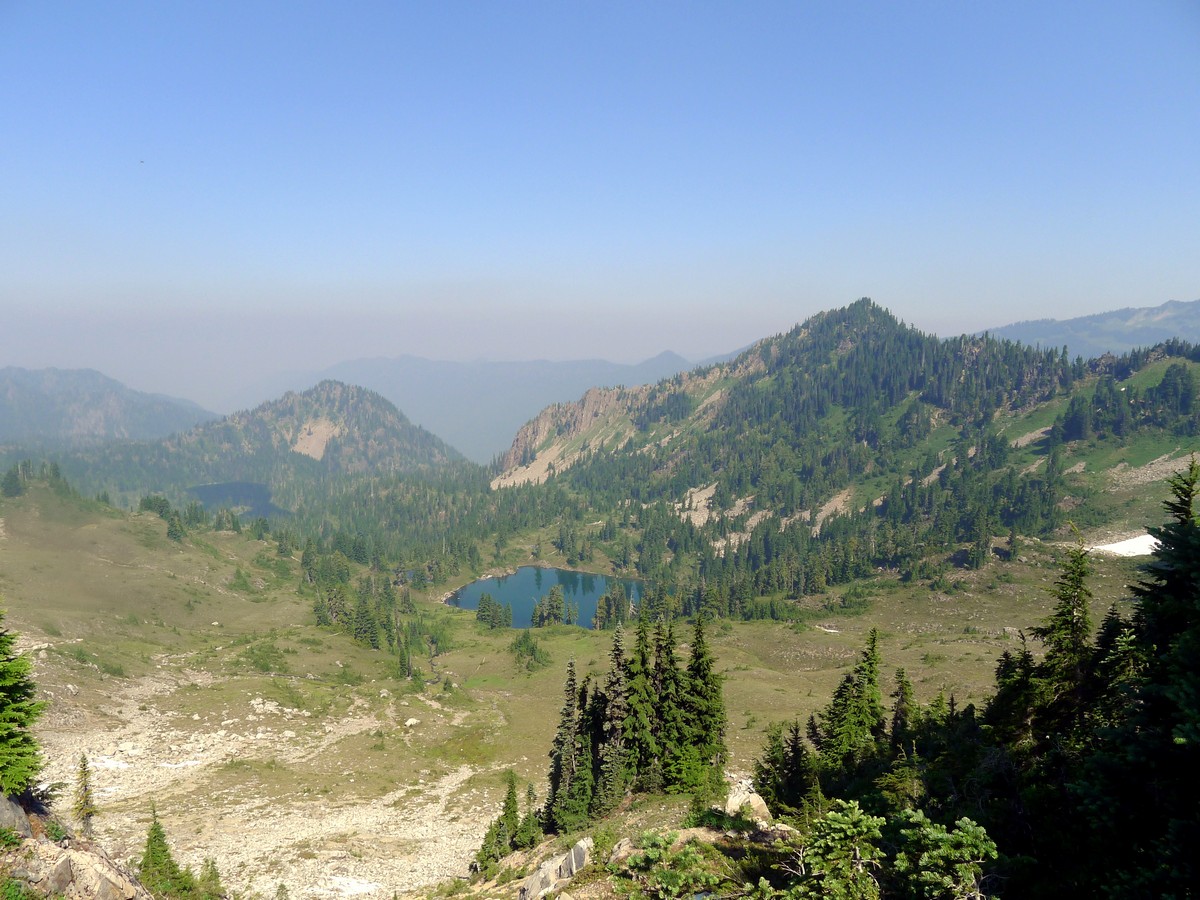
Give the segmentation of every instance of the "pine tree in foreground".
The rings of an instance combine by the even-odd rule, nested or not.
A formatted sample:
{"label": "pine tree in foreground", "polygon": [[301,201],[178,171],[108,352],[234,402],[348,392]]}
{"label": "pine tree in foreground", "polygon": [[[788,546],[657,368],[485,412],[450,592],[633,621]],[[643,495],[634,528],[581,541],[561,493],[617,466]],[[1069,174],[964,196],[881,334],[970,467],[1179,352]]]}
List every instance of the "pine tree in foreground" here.
{"label": "pine tree in foreground", "polygon": [[694,627],[690,656],[684,679],[682,701],[688,745],[685,751],[681,783],[685,788],[703,793],[720,791],[723,786],[723,765],[727,753],[725,745],[726,718],[722,688],[722,677],[715,667],[715,660],[708,646],[704,630],[705,615],[699,614]]}
{"label": "pine tree in foreground", "polygon": [[623,735],[626,751],[628,768],[633,775],[635,789],[652,792],[662,789],[663,777],[659,747],[654,732],[657,703],[653,688],[653,654],[648,621],[639,615],[634,649],[627,666],[628,672],[627,688],[628,712],[623,724]]}
{"label": "pine tree in foreground", "polygon": [[30,676],[31,666],[29,659],[15,652],[15,634],[3,627],[3,614],[0,612],[0,794],[7,796],[19,794],[31,784],[41,769],[42,761],[39,746],[30,729],[44,710],[45,704],[35,699],[35,685]]}
{"label": "pine tree in foreground", "polygon": [[624,737],[626,719],[629,715],[623,627],[619,622],[615,628],[610,656],[610,668],[600,692],[596,699],[601,727],[597,757],[599,778],[595,786],[591,812],[592,816],[602,816],[615,808],[624,795],[628,786],[630,773],[627,764]]}
{"label": "pine tree in foreground", "polygon": [[138,867],[139,879],[156,896],[172,898],[190,896],[196,887],[195,880],[190,871],[180,867],[174,858],[167,843],[165,831],[157,817],[156,811],[152,808],[151,813],[152,817],[147,836],[143,854]]}
{"label": "pine tree in foreground", "polygon": [[566,680],[564,686],[564,702],[558,727],[550,753],[551,764],[548,781],[549,785],[545,808],[546,828],[563,831],[562,810],[577,768],[578,689],[574,658],[568,660]]}

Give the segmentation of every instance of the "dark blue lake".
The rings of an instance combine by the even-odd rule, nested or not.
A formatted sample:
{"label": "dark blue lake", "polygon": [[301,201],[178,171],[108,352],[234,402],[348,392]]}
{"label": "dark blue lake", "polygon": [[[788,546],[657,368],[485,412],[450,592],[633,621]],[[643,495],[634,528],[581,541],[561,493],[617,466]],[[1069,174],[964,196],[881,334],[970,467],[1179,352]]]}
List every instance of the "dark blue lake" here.
{"label": "dark blue lake", "polygon": [[451,595],[448,602],[463,609],[477,610],[481,595],[488,592],[497,603],[511,605],[513,612],[513,626],[519,628],[530,628],[534,603],[549,593],[554,584],[561,585],[566,603],[577,605],[579,610],[578,624],[589,629],[599,597],[607,593],[614,583],[622,584],[635,605],[641,602],[642,582],[552,568],[527,566],[519,568],[511,575],[485,578],[465,586]]}

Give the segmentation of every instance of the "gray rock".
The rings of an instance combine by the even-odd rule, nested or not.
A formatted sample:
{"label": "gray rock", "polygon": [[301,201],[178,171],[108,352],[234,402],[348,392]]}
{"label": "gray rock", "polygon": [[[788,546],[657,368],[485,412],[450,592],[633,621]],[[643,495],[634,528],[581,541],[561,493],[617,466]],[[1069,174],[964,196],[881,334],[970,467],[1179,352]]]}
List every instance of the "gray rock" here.
{"label": "gray rock", "polygon": [[50,871],[45,885],[49,894],[64,894],[74,879],[74,872],[70,856],[64,853],[53,866]]}
{"label": "gray rock", "polygon": [[8,870],[11,876],[37,895],[59,897],[65,900],[154,900],[149,892],[139,883],[134,875],[99,851],[64,848],[47,841],[28,839],[20,846],[0,855],[0,870]]}
{"label": "gray rock", "polygon": [[736,783],[731,787],[726,800],[724,811],[727,815],[732,816],[748,813],[747,817],[755,821],[768,822],[772,821],[772,816],[763,798],[754,791],[752,782],[746,780]]}
{"label": "gray rock", "polygon": [[7,828],[26,838],[31,837],[32,832],[28,816],[20,805],[10,797],[1,797],[0,802],[0,827]]}
{"label": "gray rock", "polygon": [[553,890],[554,880],[551,871],[542,865],[537,871],[526,877],[518,891],[518,900],[535,900],[544,896]]}
{"label": "gray rock", "polygon": [[594,845],[593,839],[589,836],[579,841],[566,853],[546,861],[532,874],[525,879],[518,891],[518,900],[538,900],[553,891],[560,890],[562,885],[587,865]]}
{"label": "gray rock", "polygon": [[629,838],[625,837],[616,842],[610,854],[609,863],[618,863],[623,862],[627,859],[634,853],[635,849],[633,841]]}
{"label": "gray rock", "polygon": [[556,874],[559,879],[567,879],[571,878],[588,864],[591,851],[594,845],[591,837],[586,837],[574,845],[562,859],[556,870]]}

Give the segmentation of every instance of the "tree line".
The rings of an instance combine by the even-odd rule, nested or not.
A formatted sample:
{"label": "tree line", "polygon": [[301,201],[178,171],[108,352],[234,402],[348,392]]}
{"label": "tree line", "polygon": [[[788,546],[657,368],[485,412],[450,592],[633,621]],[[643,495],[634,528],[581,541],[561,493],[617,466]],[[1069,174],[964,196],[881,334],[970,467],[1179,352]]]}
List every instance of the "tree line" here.
{"label": "tree line", "polygon": [[873,632],[858,664],[844,678],[825,709],[802,724],[796,721],[772,727],[755,771],[755,783],[774,810],[811,824],[854,803],[852,831],[861,857],[877,859],[865,872],[875,896],[948,896],[952,894],[913,893],[900,858],[886,863],[885,846],[902,846],[903,831],[919,819],[941,833],[942,861],[952,858],[972,872],[974,897],[1000,886],[1009,896],[1191,897],[1200,877],[1195,850],[1200,846],[1200,789],[1194,775],[1200,760],[1200,573],[1199,468],[1195,461],[1171,480],[1167,524],[1151,531],[1160,543],[1132,591],[1133,614],[1124,618],[1113,606],[1096,629],[1091,618],[1088,555],[1080,546],[1068,552],[1053,590],[1054,610],[1030,635],[1044,648],[1040,659],[1026,642],[997,661],[994,692],[980,710],[940,696],[924,706],[915,702],[912,685],[902,669],[894,673],[890,711],[884,706],[878,636]]}

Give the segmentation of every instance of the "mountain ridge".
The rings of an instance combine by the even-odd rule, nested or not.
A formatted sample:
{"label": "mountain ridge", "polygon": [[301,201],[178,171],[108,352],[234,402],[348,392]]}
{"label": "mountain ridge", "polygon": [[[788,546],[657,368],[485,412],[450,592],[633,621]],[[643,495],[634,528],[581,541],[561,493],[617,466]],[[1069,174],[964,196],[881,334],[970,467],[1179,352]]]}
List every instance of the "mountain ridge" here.
{"label": "mountain ridge", "polygon": [[672,351],[664,351],[637,364],[623,364],[600,359],[556,361],[541,359],[513,361],[475,360],[462,362],[429,359],[407,353],[394,357],[380,356],[344,361],[315,372],[294,373],[267,381],[254,390],[273,394],[328,378],[358,385],[376,391],[404,411],[410,419],[448,442],[475,463],[486,464],[505,451],[520,426],[548,404],[572,400],[591,387],[646,384],[686,369],[693,364]]}
{"label": "mountain ridge", "polygon": [[121,439],[139,440],[160,438],[219,417],[189,400],[135,390],[94,369],[77,369],[0,367],[0,443],[32,442],[55,443],[74,443]]}
{"label": "mountain ridge", "polygon": [[1060,348],[1065,345],[1071,357],[1097,358],[1107,353],[1120,354],[1141,347],[1149,347],[1173,338],[1183,339],[1193,343],[1200,342],[1200,301],[1172,301],[1151,307],[1129,307],[1062,320],[1049,318],[1023,321],[990,329],[987,334],[1046,348]]}

